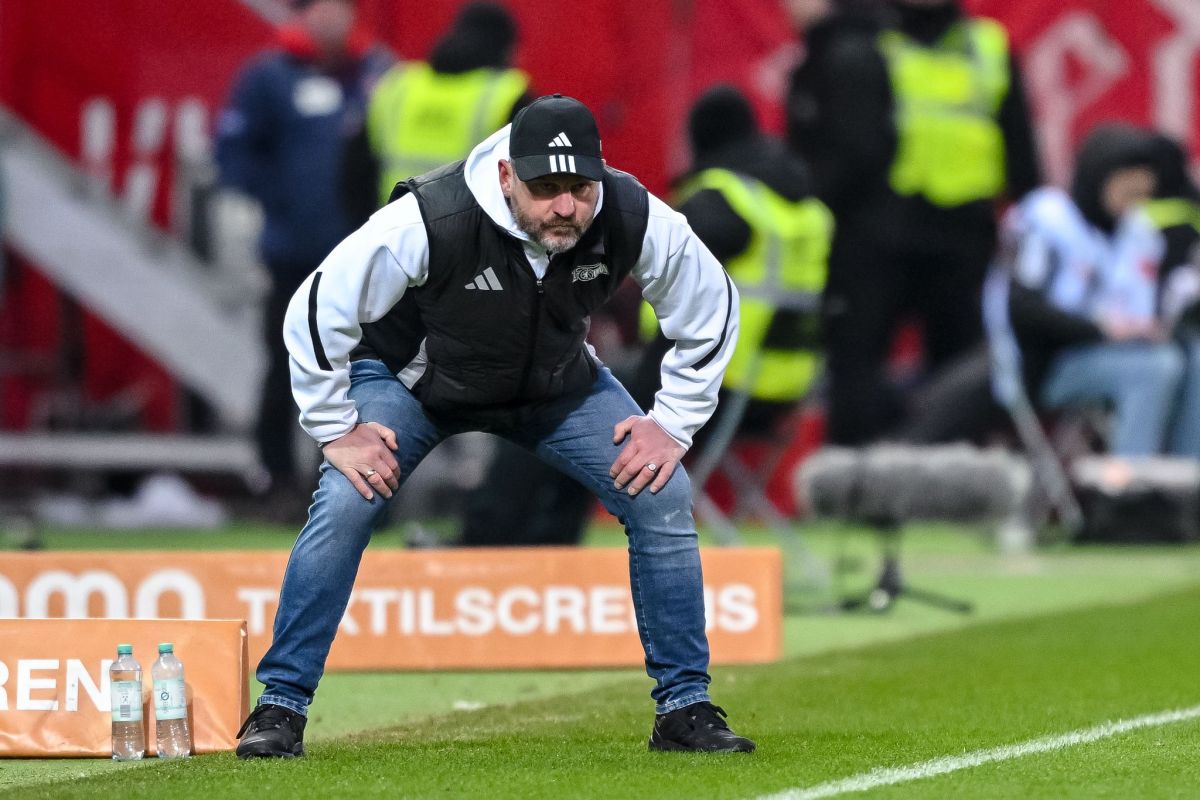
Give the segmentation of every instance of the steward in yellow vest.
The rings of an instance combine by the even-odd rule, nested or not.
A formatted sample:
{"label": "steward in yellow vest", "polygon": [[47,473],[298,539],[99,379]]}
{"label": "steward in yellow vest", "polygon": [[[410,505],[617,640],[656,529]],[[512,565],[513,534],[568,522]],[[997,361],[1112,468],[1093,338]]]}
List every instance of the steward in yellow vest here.
{"label": "steward in yellow vest", "polygon": [[[865,20],[842,13],[814,25],[812,49],[794,75],[790,92],[789,141],[806,153],[816,172],[816,193],[835,212],[837,224],[830,256],[824,320],[829,395],[829,438],[834,444],[859,445],[877,440],[903,423],[914,378],[932,377],[983,342],[981,295],[984,274],[996,248],[997,200],[1017,200],[1042,183],[1019,66],[1004,30],[996,22],[964,14],[959,0],[887,0],[883,15]],[[896,330],[904,319],[918,322],[922,336],[922,373],[892,385],[887,364]]]}
{"label": "steward in yellow vest", "polygon": [[[819,303],[826,280],[828,255],[833,226],[832,214],[813,196],[787,197],[760,178],[720,167],[711,167],[694,174],[682,184],[677,198],[685,210],[689,200],[701,192],[712,191],[747,225],[750,233],[745,249],[722,260],[740,295],[739,341],[722,383],[725,389],[749,394],[752,399],[793,404],[809,391],[821,367]],[[693,217],[700,214],[696,203],[692,206]]]}
{"label": "steward in yellow vest", "polygon": [[971,201],[993,199],[1005,189],[1005,142],[997,117],[1010,86],[1008,33],[995,21],[981,18],[963,18],[950,25],[931,47],[898,28],[886,30],[880,34],[880,47],[886,61],[894,95],[898,144],[890,172],[890,186],[901,196],[919,195],[937,207],[955,207]]}
{"label": "steward in yellow vest", "polygon": [[472,147],[503,126],[532,99],[528,75],[510,65],[518,32],[514,18],[500,5],[487,2],[472,2],[462,6],[450,28],[435,45],[427,62],[414,61],[397,64],[377,81],[368,106],[364,134],[349,143],[346,153],[348,179],[343,191],[352,202],[359,224],[386,202],[396,183],[465,157]]}
{"label": "steward in yellow vest", "polygon": [[1014,202],[1042,183],[1019,65],[1003,27],[994,20],[964,14],[959,0],[890,0],[894,16],[876,37],[889,88],[894,135],[893,152],[887,166],[887,186],[901,202],[891,237],[936,240],[949,236],[979,236],[994,244],[996,199],[1003,196]]}
{"label": "steward in yellow vest", "polygon": [[440,72],[426,62],[407,62],[394,67],[384,76],[373,93],[368,110],[367,127],[369,142],[381,165],[379,189],[380,204],[385,203],[397,183],[463,157],[478,143],[510,121],[514,108],[529,89],[528,76],[520,70],[482,67],[454,73]]}
{"label": "steward in yellow vest", "polygon": [[[740,294],[740,318],[738,342],[722,383],[722,393],[737,392],[750,398],[743,427],[769,429],[773,419],[791,409],[809,392],[821,369],[820,307],[834,222],[828,209],[811,194],[807,168],[777,140],[761,133],[746,99],[733,87],[718,86],[699,98],[689,120],[694,156],[694,168],[677,183],[676,203],[702,241],[724,265]],[[650,333],[656,332],[650,314]]]}

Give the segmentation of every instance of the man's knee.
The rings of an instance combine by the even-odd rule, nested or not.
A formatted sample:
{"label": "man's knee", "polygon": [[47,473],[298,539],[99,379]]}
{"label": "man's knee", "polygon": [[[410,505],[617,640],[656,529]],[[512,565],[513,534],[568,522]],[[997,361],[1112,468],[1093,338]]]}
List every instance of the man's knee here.
{"label": "man's knee", "polygon": [[320,510],[350,524],[358,519],[372,521],[382,513],[388,501],[376,492],[372,500],[368,500],[361,495],[358,490],[344,474],[326,462],[321,466],[321,477],[314,501],[315,506],[314,511]]}
{"label": "man's knee", "polygon": [[683,465],[678,465],[666,485],[653,495],[660,503],[690,510],[693,496],[693,489],[690,477]]}
{"label": "man's knee", "polygon": [[646,487],[635,497],[628,497],[622,515],[627,527],[631,532],[636,530],[653,531],[662,534],[694,535],[694,525],[691,514],[692,504],[692,485],[689,477],[683,467],[678,467],[667,484],[654,494]]}
{"label": "man's knee", "polygon": [[1180,383],[1187,367],[1187,360],[1180,349],[1172,345],[1160,345],[1147,350],[1144,357],[1139,362],[1135,375],[1130,377],[1143,385],[1152,384],[1156,390],[1168,391]]}

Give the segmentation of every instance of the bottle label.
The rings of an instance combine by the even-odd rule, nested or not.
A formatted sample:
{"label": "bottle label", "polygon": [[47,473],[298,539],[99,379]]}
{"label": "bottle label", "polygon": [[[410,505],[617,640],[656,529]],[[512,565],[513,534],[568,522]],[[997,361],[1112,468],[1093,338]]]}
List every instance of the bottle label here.
{"label": "bottle label", "polygon": [[136,722],[142,720],[142,697],[140,681],[113,681],[111,685],[111,713],[113,722]]}
{"label": "bottle label", "polygon": [[154,680],[154,688],[156,719],[161,720],[185,719],[187,711],[185,685],[182,679]]}

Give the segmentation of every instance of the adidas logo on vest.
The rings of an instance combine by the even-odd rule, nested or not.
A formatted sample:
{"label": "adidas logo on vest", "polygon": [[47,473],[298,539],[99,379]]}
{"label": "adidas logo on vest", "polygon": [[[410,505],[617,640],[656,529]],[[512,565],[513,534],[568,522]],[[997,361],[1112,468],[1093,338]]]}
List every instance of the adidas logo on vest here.
{"label": "adidas logo on vest", "polygon": [[477,289],[483,291],[501,291],[503,288],[498,279],[492,267],[488,267],[471,282],[465,285],[465,289],[472,290]]}

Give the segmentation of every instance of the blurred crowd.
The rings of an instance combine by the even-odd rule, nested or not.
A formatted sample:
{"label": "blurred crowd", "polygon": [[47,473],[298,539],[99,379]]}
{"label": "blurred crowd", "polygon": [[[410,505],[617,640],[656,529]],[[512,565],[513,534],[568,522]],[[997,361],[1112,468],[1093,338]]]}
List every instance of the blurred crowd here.
{"label": "blurred crowd", "polygon": [[[740,345],[725,378],[719,412],[693,448],[693,462],[716,433],[770,437],[802,405],[823,410],[827,443],[855,446],[891,439],[925,443],[986,440],[1006,432],[1011,397],[992,391],[1003,380],[1040,410],[1101,409],[1110,415],[1095,446],[1119,456],[1170,455],[1200,459],[1200,344],[1194,308],[1200,285],[1194,250],[1200,235],[1200,201],[1182,148],[1166,136],[1124,124],[1101,125],[1081,145],[1069,189],[1044,185],[1019,60],[1001,24],[966,14],[958,0],[787,0],[786,8],[803,48],[786,94],[786,134],[764,133],[747,98],[734,85],[714,85],[694,103],[687,121],[691,166],[674,183],[672,200],[739,287],[742,300]],[[273,477],[274,503],[286,509],[310,488],[294,464],[287,359],[279,334],[282,313],[295,289],[337,242],[386,201],[395,182],[458,159],[551,84],[512,67],[519,31],[501,4],[467,3],[425,61],[390,62],[357,25],[351,0],[293,0],[294,20],[280,31],[278,43],[243,68],[218,126],[218,157],[223,182],[258,199],[266,213],[261,255],[273,278],[263,332],[271,358],[257,434],[261,457]],[[463,504],[462,543],[563,543],[578,540],[592,503],[586,490],[512,446],[500,444],[479,487]],[[606,310],[593,340],[642,405],[651,404],[665,340],[648,316],[636,342],[625,334],[637,295]],[[1004,310],[985,326],[984,287],[990,269]],[[897,341],[915,341],[918,359],[897,359]],[[1010,360],[993,357],[1001,344],[1017,355]]]}
{"label": "blurred crowd", "polygon": [[[1095,127],[1079,147],[1069,187],[1046,185],[1040,165],[1018,54],[1000,23],[967,14],[959,0],[783,0],[802,50],[787,86],[785,135],[764,132],[747,97],[733,85],[710,86],[692,105],[687,122],[689,167],[674,180],[671,199],[738,286],[742,301],[739,347],[724,380],[719,410],[692,449],[692,461],[736,436],[778,438],[802,408],[821,412],[827,443],[989,441],[1011,435],[1011,416],[1018,399],[1047,419],[1083,412],[1098,422],[1092,447],[1117,456],[1200,457],[1200,199],[1184,148],[1166,135],[1119,122]],[[271,481],[259,507],[270,517],[301,516],[315,478],[298,464],[287,352],[280,335],[285,308],[301,283],[339,242],[385,203],[396,182],[459,159],[541,93],[557,90],[553,76],[531,76],[513,66],[520,33],[514,17],[498,3],[465,3],[426,59],[396,62],[359,22],[353,0],[290,0],[291,16],[273,43],[241,68],[217,123],[216,150],[222,187],[255,199],[265,215],[259,253],[272,281],[264,304],[263,339],[269,359],[255,439]],[[462,544],[565,543],[578,540],[591,508],[590,493],[514,447],[497,442],[479,486],[460,503]],[[635,286],[593,319],[592,343],[644,407],[653,401],[658,362],[669,343],[644,312]]]}

